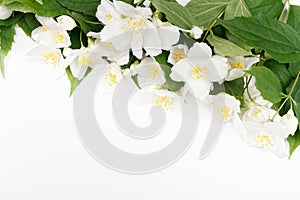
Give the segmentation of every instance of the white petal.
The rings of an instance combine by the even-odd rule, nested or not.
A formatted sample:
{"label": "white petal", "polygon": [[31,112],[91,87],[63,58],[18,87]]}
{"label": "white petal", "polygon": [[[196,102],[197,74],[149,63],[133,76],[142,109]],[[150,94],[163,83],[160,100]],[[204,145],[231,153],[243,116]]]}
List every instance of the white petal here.
{"label": "white petal", "polygon": [[170,50],[170,49],[174,44],[178,43],[180,37],[180,33],[178,28],[167,23],[164,23],[159,27],[158,32],[162,46],[161,48],[164,50]]}
{"label": "white petal", "polygon": [[116,21],[116,20],[120,20],[120,15],[115,8],[113,3],[108,0],[102,0],[100,5],[99,5],[97,9],[96,16],[98,19],[100,21],[105,24]]}
{"label": "white petal", "polygon": [[56,25],[57,25],[57,22],[52,18],[48,17],[44,17],[36,15],[36,19],[43,25],[47,27],[49,26]]}
{"label": "white petal", "polygon": [[128,16],[132,16],[137,15],[139,14],[137,10],[138,9],[136,9],[132,6],[131,5],[121,1],[114,0],[114,2],[113,0],[116,9],[121,15]]}
{"label": "white petal", "polygon": [[212,55],[212,52],[209,46],[205,43],[200,43],[196,42],[190,50],[187,57],[193,64],[199,64],[206,60],[210,59]]}
{"label": "white petal", "polygon": [[245,72],[244,72],[240,69],[233,69],[231,70],[230,70],[228,75],[225,80],[227,81],[231,81],[239,78],[244,76]]}
{"label": "white petal", "polygon": [[201,29],[197,26],[196,26],[191,30],[190,35],[195,39],[200,39],[203,33],[203,30]]}
{"label": "white petal", "polygon": [[70,17],[66,15],[61,15],[63,16],[59,16],[57,19],[58,24],[60,24],[64,29],[69,31],[76,27],[77,26],[75,21]]}
{"label": "white petal", "polygon": [[170,76],[172,80],[180,82],[181,81],[187,81],[191,76],[192,78],[192,70],[193,66],[192,65],[187,59],[183,59],[174,65],[171,70],[172,70]]}
{"label": "white petal", "polygon": [[154,56],[152,57],[159,55],[161,52],[161,42],[159,38],[158,31],[154,28],[146,28],[148,29],[144,29],[143,38],[143,46],[145,50],[147,55]]}
{"label": "white petal", "polygon": [[138,59],[142,59],[143,50],[142,49],[143,42],[143,38],[142,34],[137,32],[138,33],[134,33],[132,42],[131,43],[132,50],[134,57],[135,55]]}
{"label": "white petal", "polygon": [[206,65],[209,78],[212,82],[217,82],[222,80],[227,76],[228,70],[228,66],[226,62],[227,60],[226,58],[219,56],[212,56],[214,57],[210,59],[211,63],[211,64],[207,66]]}
{"label": "white petal", "polygon": [[193,96],[199,99],[200,100],[202,100],[208,97],[212,84],[213,83],[209,82],[206,78],[202,78],[196,81],[191,79],[185,84],[188,84],[189,90]]}

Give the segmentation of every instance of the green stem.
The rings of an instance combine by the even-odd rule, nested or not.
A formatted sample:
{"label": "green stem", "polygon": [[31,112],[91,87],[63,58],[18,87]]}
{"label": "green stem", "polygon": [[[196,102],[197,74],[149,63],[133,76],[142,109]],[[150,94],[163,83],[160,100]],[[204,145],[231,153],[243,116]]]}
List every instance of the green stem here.
{"label": "green stem", "polygon": [[212,28],[216,25],[217,21],[217,19],[221,17],[225,12],[225,10],[224,10],[220,13],[219,17],[218,15],[215,21],[214,19],[214,22],[210,25],[205,34],[202,41],[203,43],[205,41],[208,35],[211,31]]}
{"label": "green stem", "polygon": [[289,99],[292,99],[292,95],[296,87],[297,83],[299,80],[300,75],[300,71],[299,71],[294,83],[291,89],[291,90],[287,96],[285,100],[275,114],[271,120],[272,122],[275,118],[283,108],[285,104],[286,104]]}

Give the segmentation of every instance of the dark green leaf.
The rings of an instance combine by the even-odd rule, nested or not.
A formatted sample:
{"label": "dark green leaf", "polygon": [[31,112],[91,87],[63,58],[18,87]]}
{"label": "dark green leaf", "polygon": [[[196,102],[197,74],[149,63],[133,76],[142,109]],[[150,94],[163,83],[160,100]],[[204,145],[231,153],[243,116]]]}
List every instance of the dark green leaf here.
{"label": "dark green leaf", "polygon": [[281,12],[284,6],[282,3],[282,0],[245,0],[246,4],[247,4],[249,9],[253,16],[257,16],[260,14],[262,14],[271,18],[276,18]]}
{"label": "dark green leaf", "polygon": [[258,90],[260,91],[263,98],[273,103],[277,103],[281,101],[281,97],[282,87],[280,81],[274,73],[269,69],[265,67],[256,67],[246,72],[252,75],[256,78],[256,82],[255,84]]}
{"label": "dark green leaf", "polygon": [[243,91],[245,83],[244,84],[244,79],[242,78],[240,78],[232,81],[228,81],[224,82],[225,89],[226,93],[227,93],[233,96],[238,97],[242,95],[243,95]]}
{"label": "dark green leaf", "polygon": [[298,63],[291,63],[289,64],[289,68],[288,69],[290,73],[293,78],[296,78],[300,70],[300,62],[296,62]]}
{"label": "dark green leaf", "polygon": [[283,88],[287,88],[292,80],[292,78],[287,68],[287,64],[278,63],[277,61],[273,60],[269,60],[263,65],[265,66],[271,70],[279,79],[281,83]]}
{"label": "dark green leaf", "polygon": [[290,136],[289,135],[288,140],[290,147],[290,158],[294,152],[300,144],[300,130],[298,129],[295,134],[294,136]]}
{"label": "dark green leaf", "polygon": [[218,20],[220,23],[222,25],[235,35],[255,46],[265,49],[274,59],[282,63],[296,62],[300,60],[300,36],[291,26],[270,18],[261,15],[257,17],[239,17],[232,20]]}
{"label": "dark green leaf", "polygon": [[291,6],[290,9],[290,11],[287,23],[293,27],[294,29],[298,31],[299,34],[300,32],[300,7],[298,6]]}
{"label": "dark green leaf", "polygon": [[13,24],[17,23],[19,21],[23,14],[19,12],[14,12],[13,16],[12,16],[9,18],[5,20],[0,20],[0,26],[7,26],[5,27],[10,26]]}
{"label": "dark green leaf", "polygon": [[37,20],[34,14],[30,13],[26,13],[28,14],[24,14],[24,15],[20,20],[18,23],[18,24],[28,36],[31,36],[32,31],[38,27],[40,26],[40,24]]}
{"label": "dark green leaf", "polygon": [[70,12],[72,13],[69,13],[79,24],[83,32],[86,34],[91,31],[94,32],[100,32],[103,27],[103,26],[95,17],[83,15],[83,14],[75,12]]}
{"label": "dark green leaf", "polygon": [[58,4],[59,3],[66,8],[73,11],[81,12],[87,15],[94,16],[97,10],[97,6],[100,4],[100,0],[75,0],[61,1],[57,0]]}

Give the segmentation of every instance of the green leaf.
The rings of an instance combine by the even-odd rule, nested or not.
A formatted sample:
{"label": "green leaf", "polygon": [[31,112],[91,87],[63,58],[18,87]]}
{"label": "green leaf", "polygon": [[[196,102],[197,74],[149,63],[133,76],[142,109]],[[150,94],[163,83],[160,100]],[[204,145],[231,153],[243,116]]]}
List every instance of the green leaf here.
{"label": "green leaf", "polygon": [[186,6],[186,7],[195,19],[195,21],[194,25],[196,25],[200,27],[209,28],[213,23],[216,19],[219,16],[224,12],[225,12],[226,7],[231,4],[233,0],[191,0]]}
{"label": "green leaf", "polygon": [[156,61],[160,64],[161,67],[164,72],[167,86],[170,91],[174,91],[174,92],[179,90],[180,89],[184,86],[184,83],[182,82],[177,82],[171,79],[170,77],[171,71],[171,67],[169,63],[167,63],[168,53],[167,51],[163,51],[163,53],[156,57],[155,56]]}
{"label": "green leaf", "polygon": [[227,93],[235,97],[241,97],[239,96],[243,95],[243,91],[245,83],[244,84],[244,79],[242,78],[240,78],[232,81],[228,81],[224,82],[224,85],[226,93]]}
{"label": "green leaf", "polygon": [[300,130],[298,129],[294,135],[295,136],[289,136],[288,139],[289,144],[290,148],[290,158],[300,144]]}
{"label": "green leaf", "polygon": [[249,10],[247,5],[244,0],[232,0],[228,6],[226,7],[224,19],[232,19],[236,17],[242,17],[240,16],[250,17],[251,15],[250,11]]}
{"label": "green leaf", "polygon": [[15,24],[14,24],[9,27],[0,27],[0,64],[0,70],[2,74],[3,77],[5,77],[5,65],[4,60],[8,53],[11,49],[12,45],[14,41],[15,31]]}
{"label": "green leaf", "polygon": [[69,66],[67,69],[66,67],[66,72],[69,80],[70,82],[70,95],[71,97],[73,93],[79,84],[80,84],[81,80],[79,80],[73,76],[72,72],[71,71]]}
{"label": "green leaf", "polygon": [[217,20],[232,33],[238,37],[246,41],[250,44],[264,49],[276,60],[282,63],[296,62],[300,60],[300,36],[291,26],[267,17],[262,15],[257,17],[238,17],[234,19],[230,20]]}
{"label": "green leaf", "polygon": [[248,56],[252,55],[251,53],[241,48],[230,41],[216,36],[210,35],[209,35],[207,39],[212,46],[214,47],[214,51],[225,56]]}
{"label": "green leaf", "polygon": [[20,20],[18,23],[18,24],[28,36],[31,36],[32,31],[38,27],[40,26],[40,24],[37,20],[34,14],[30,13],[26,13]]}
{"label": "green leaf", "polygon": [[294,111],[298,119],[298,123],[299,123],[298,125],[300,129],[300,104],[300,103],[294,102]]}
{"label": "green leaf", "polygon": [[138,76],[138,74],[137,74],[133,76],[131,76],[131,77],[134,82],[139,89],[142,89],[139,83]]}
{"label": "green leaf", "polygon": [[8,27],[6,26],[11,26],[13,24],[17,23],[19,21],[23,14],[19,12],[14,12],[13,16],[5,20],[0,20],[0,26],[4,26]]}
{"label": "green leaf", "polygon": [[100,32],[103,27],[103,26],[96,18],[91,16],[87,16],[77,12],[70,12],[69,14],[78,22],[81,28],[85,34],[86,34],[91,31],[94,32]]}
{"label": "green leaf", "polygon": [[84,14],[92,16],[95,16],[97,9],[98,5],[100,4],[100,0],[75,0],[61,1],[57,0],[57,2],[61,4],[63,6],[69,9],[70,10],[84,13]]}
{"label": "green leaf", "polygon": [[156,9],[165,14],[168,21],[173,24],[181,28],[187,29],[191,29],[195,22],[195,19],[187,8],[188,7],[184,7],[179,4],[174,0],[163,0],[165,1],[159,0],[152,0],[152,2]]}
{"label": "green leaf", "polygon": [[300,7],[298,6],[291,6],[290,9],[289,15],[287,23],[292,26],[295,30],[297,30],[298,33],[300,33]]}
{"label": "green leaf", "polygon": [[269,17],[274,19],[275,18],[280,14],[284,6],[282,3],[282,0],[245,0],[246,4],[247,4],[249,9],[253,16],[257,16],[261,14]]}
{"label": "green leaf", "polygon": [[292,80],[292,78],[287,68],[287,64],[278,63],[277,61],[273,60],[269,60],[263,65],[265,66],[271,70],[277,77],[280,81],[282,85],[283,88],[287,88]]}
{"label": "green leaf", "polygon": [[252,48],[253,50],[253,45],[251,45],[244,40],[241,39],[234,35],[228,31],[227,30],[226,36],[228,39],[243,49],[250,52],[251,50]]}
{"label": "green leaf", "polygon": [[288,69],[290,73],[293,78],[296,78],[300,70],[300,62],[296,62],[298,63],[291,63],[289,64],[289,68]]}
{"label": "green leaf", "polygon": [[258,90],[260,91],[263,98],[273,103],[277,103],[281,101],[281,97],[282,87],[280,81],[274,73],[269,69],[265,67],[255,67],[250,70],[246,71],[248,73],[252,75],[256,78],[256,82],[255,84]]}

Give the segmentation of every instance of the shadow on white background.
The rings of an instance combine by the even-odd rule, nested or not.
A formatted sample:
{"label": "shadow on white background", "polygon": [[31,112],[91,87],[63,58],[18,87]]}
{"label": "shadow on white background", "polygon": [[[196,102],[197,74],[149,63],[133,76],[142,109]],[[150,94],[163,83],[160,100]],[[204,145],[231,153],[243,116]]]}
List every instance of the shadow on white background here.
{"label": "shadow on white background", "polygon": [[[202,161],[198,160],[201,145],[205,136],[205,132],[201,133],[185,156],[172,166],[160,172],[148,175],[128,175],[119,173],[106,168],[94,160],[82,146],[75,130],[73,122],[72,99],[68,97],[69,85],[67,79],[55,82],[48,79],[49,70],[45,66],[29,61],[25,55],[35,44],[18,30],[15,44],[7,62],[7,80],[0,79],[0,199],[7,200],[112,200],[178,200],[221,199],[236,200],[271,199],[276,200],[297,198],[299,194],[300,162],[300,152],[296,151],[291,160],[279,158],[250,147],[239,138],[238,134],[234,132],[228,124],[225,129],[223,136],[213,153],[206,159]],[[198,129],[203,130],[205,114],[203,111],[203,120]]]}

